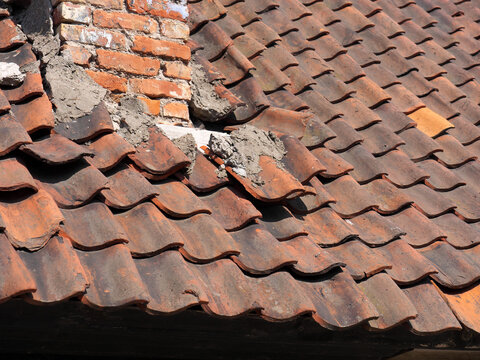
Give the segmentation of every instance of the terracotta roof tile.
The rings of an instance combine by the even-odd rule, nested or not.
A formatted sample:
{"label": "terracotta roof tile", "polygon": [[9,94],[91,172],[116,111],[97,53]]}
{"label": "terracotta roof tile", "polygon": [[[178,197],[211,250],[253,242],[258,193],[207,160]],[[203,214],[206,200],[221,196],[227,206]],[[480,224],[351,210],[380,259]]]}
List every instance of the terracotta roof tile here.
{"label": "terracotta roof tile", "polygon": [[29,188],[37,192],[38,188],[34,180],[28,170],[18,159],[14,158],[5,158],[0,160],[0,191],[10,191]]}

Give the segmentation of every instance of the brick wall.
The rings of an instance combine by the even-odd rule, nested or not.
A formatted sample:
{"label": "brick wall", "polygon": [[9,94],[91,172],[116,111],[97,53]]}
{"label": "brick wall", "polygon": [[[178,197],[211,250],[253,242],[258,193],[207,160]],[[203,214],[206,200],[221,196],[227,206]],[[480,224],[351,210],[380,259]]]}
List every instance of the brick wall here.
{"label": "brick wall", "polygon": [[190,49],[185,44],[189,36],[189,30],[186,21],[188,15],[186,1],[162,0],[51,0],[54,7],[53,17],[56,30],[62,42],[62,54],[77,64],[85,68],[87,73],[99,84],[112,92],[114,98],[119,99],[124,94],[135,94],[142,102],[147,113],[185,122],[189,120],[187,101],[190,99]]}

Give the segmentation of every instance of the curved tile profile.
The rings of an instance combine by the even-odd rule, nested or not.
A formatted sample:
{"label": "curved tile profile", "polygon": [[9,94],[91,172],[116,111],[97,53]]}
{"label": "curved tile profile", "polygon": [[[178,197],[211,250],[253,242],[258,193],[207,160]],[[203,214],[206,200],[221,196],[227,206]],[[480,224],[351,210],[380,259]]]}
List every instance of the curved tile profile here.
{"label": "curved tile profile", "polygon": [[462,328],[460,324],[450,308],[440,294],[435,285],[429,282],[424,282],[408,288],[402,289],[417,310],[418,314],[417,318],[409,320],[413,333],[420,335],[431,335],[440,333],[451,330],[461,330]]}
{"label": "curved tile profile", "polygon": [[417,251],[410,246],[405,240],[397,240],[376,249],[393,266],[385,271],[398,285],[406,285],[413,284],[431,274],[435,274],[438,272],[437,268]]}
{"label": "curved tile profile", "polygon": [[382,256],[382,253],[376,249],[368,247],[358,240],[352,240],[334,247],[329,248],[328,252],[341,261],[346,264],[346,269],[355,280],[361,280],[372,276],[386,269],[392,269],[392,261]]}
{"label": "curved tile profile", "polygon": [[364,292],[366,296],[378,311],[380,315],[377,319],[369,321],[369,326],[375,330],[386,330],[417,317],[417,310],[409,299],[388,275],[384,273],[380,273],[358,284],[358,287]]}
{"label": "curved tile profile", "polygon": [[467,186],[462,186],[450,191],[442,193],[445,197],[449,201],[456,206],[455,212],[468,222],[477,222],[480,218],[480,195],[472,186],[466,185]]}
{"label": "curved tile profile", "polygon": [[422,163],[415,163],[401,150],[394,150],[378,158],[380,162],[386,170],[388,180],[398,187],[402,188],[411,186],[423,181],[429,177],[430,173],[420,165]]}
{"label": "curved tile profile", "polygon": [[15,158],[5,158],[0,160],[0,191],[11,191],[28,188],[37,191],[37,186],[34,180],[26,167],[20,162]]}
{"label": "curved tile profile", "polygon": [[385,167],[361,144],[353,147],[339,154],[344,160],[353,166],[353,170],[350,174],[360,185],[382,177],[387,174]]}
{"label": "curved tile profile", "polygon": [[314,211],[331,203],[335,203],[336,199],[330,194],[328,192],[319,179],[314,176],[305,186],[306,191],[311,190],[311,191],[303,195],[287,201],[287,205],[294,213],[299,214],[306,214]]}
{"label": "curved tile profile", "polygon": [[[212,207],[207,203],[203,201],[198,197],[185,185],[179,181],[167,179],[168,180],[152,184],[157,190],[158,195],[152,199],[152,202],[160,209],[171,216],[179,218],[186,218],[201,213],[212,214]],[[178,201],[178,199],[182,199],[182,201]]]}
{"label": "curved tile profile", "polygon": [[299,236],[297,237],[282,243],[288,247],[289,251],[298,261],[297,263],[293,265],[293,271],[302,275],[319,275],[327,273],[335,268],[344,267],[346,264],[326,250],[317,245],[308,236]]}
{"label": "curved tile profile", "polygon": [[374,319],[378,318],[379,314],[375,307],[369,300],[348,273],[344,272],[340,272],[319,281],[298,280],[313,303],[316,311],[312,316],[320,325],[328,329],[333,330],[347,329]]}
{"label": "curved tile profile", "polygon": [[53,128],[55,124],[54,119],[54,115],[52,109],[52,105],[47,95],[45,93],[44,95],[24,103],[13,104],[11,110],[17,120],[25,129],[29,134],[41,129],[49,129]]}
{"label": "curved tile profile", "polygon": [[96,308],[110,308],[135,304],[142,304],[147,303],[150,298],[128,249],[124,244],[118,244],[101,250],[86,252],[79,250],[75,251],[86,274],[89,285],[85,293],[82,297],[82,302]]}
{"label": "curved tile profile", "polygon": [[440,145],[425,134],[416,128],[409,128],[404,131],[398,134],[406,143],[401,148],[410,158],[413,161],[419,161],[427,158],[431,155],[443,151]]}
{"label": "curved tile profile", "polygon": [[146,202],[135,207],[123,213],[117,214],[115,217],[123,227],[128,238],[127,246],[134,257],[140,257],[151,256],[170,248],[179,247],[185,243],[182,235],[172,221],[165,217],[157,207],[150,202]]}
{"label": "curved tile profile", "polygon": [[321,162],[326,168],[326,171],[321,174],[324,177],[330,178],[335,177],[339,177],[348,173],[354,170],[353,166],[338,155],[326,148],[316,148],[311,151]]}
{"label": "curved tile profile", "polygon": [[395,222],[391,221],[389,217],[383,216],[374,211],[369,211],[356,217],[352,218],[346,221],[351,224],[359,235],[360,240],[369,245],[374,246],[382,245],[399,238],[406,234],[403,230],[399,228]]}
{"label": "curved tile profile", "polygon": [[308,296],[288,272],[280,272],[264,277],[249,280],[254,283],[253,288],[255,296],[255,303],[261,305],[261,316],[265,319],[271,321],[286,321],[291,320],[298,316],[315,312],[315,307],[311,300]]}
{"label": "curved tile profile", "polygon": [[[335,198],[337,202],[330,205],[337,213],[343,217],[348,218],[354,217],[373,209],[378,209],[380,204],[376,197],[372,196],[371,191],[367,190],[366,186],[362,187],[349,175],[345,175],[325,185],[328,192]],[[347,192],[343,189],[351,189]]]}
{"label": "curved tile profile", "polygon": [[478,313],[478,309],[480,306],[480,285],[476,284],[469,288],[455,291],[439,290],[458,320],[466,327],[473,330],[478,333],[480,330],[480,317],[473,315]]}
{"label": "curved tile profile", "polygon": [[136,148],[136,153],[129,155],[130,159],[140,168],[154,175],[167,176],[189,165],[190,161],[187,156],[164,135],[162,134],[161,130],[155,127],[149,130],[149,140]]}
{"label": "curved tile profile", "polygon": [[433,189],[437,191],[448,191],[460,186],[467,184],[464,182],[451,171],[440,163],[439,161],[433,160],[424,160],[426,161],[419,162],[418,166],[429,174],[428,180],[426,178],[425,184]]}
{"label": "curved tile profile", "polygon": [[7,98],[10,103],[16,103],[24,101],[31,97],[39,96],[43,95],[44,92],[42,80],[42,75],[39,73],[32,73],[30,72],[26,74],[24,82],[19,86],[15,88],[9,89],[3,89],[3,93]]}
{"label": "curved tile profile", "polygon": [[42,187],[50,193],[60,207],[65,208],[74,208],[83,205],[108,186],[108,179],[98,170],[89,164],[83,159],[72,164],[60,165],[57,166],[29,167],[33,176],[40,182]]}
{"label": "curved tile profile", "polygon": [[96,250],[119,243],[128,243],[128,237],[124,230],[115,218],[107,206],[100,202],[96,201],[85,205],[76,209],[62,209],[62,213],[65,219],[62,228],[69,238],[73,243],[75,247],[85,250]]}
{"label": "curved tile profile", "polygon": [[128,209],[133,207],[141,202],[154,197],[158,193],[156,188],[137,171],[123,164],[105,174],[108,178],[108,188],[101,191],[101,195],[105,198],[105,202],[107,205],[117,209]]}
{"label": "curved tile profile", "polygon": [[480,279],[480,261],[474,257],[478,254],[478,250],[467,252],[467,250],[460,250],[456,249],[444,241],[439,241],[425,248],[419,249],[420,253],[431,261],[438,270],[438,274],[432,274],[431,277],[440,284],[448,288],[455,289],[460,289],[469,286]]}
{"label": "curved tile profile", "polygon": [[9,114],[5,114],[7,115],[0,116],[0,132],[2,135],[0,138],[0,156],[5,155],[10,152],[22,145],[31,143],[32,141],[30,137],[23,126],[15,120],[16,119]]}
{"label": "curved tile profile", "polygon": [[115,133],[108,133],[93,140],[86,146],[90,152],[91,151],[94,156],[92,158],[88,158],[87,161],[101,171],[107,171],[111,169],[129,154],[133,154],[135,152],[135,148],[123,139],[121,136],[114,132]]}
{"label": "curved tile profile", "polygon": [[400,146],[405,144],[404,140],[397,135],[389,128],[381,123],[377,123],[365,129],[360,131],[360,133],[364,138],[363,146],[369,151],[376,157],[382,156],[393,150],[397,149]]}
{"label": "curved tile profile", "polygon": [[457,248],[468,248],[480,243],[480,228],[476,228],[471,224],[465,222],[454,214],[446,214],[431,220],[442,232],[446,237],[446,241],[451,245]]}
{"label": "curved tile profile", "polygon": [[392,220],[402,231],[406,233],[402,238],[413,247],[424,247],[436,241],[446,237],[446,232],[443,231],[433,222],[413,207],[410,207],[396,214],[392,215]]}
{"label": "curved tile profile", "polygon": [[19,196],[13,193],[7,194],[0,194],[0,216],[5,227],[5,232],[9,240],[16,248],[25,249],[32,251],[38,250],[44,246],[52,236],[60,230],[60,223],[64,220],[63,216],[51,196],[44,190],[40,189],[36,194]]}
{"label": "curved tile profile", "polygon": [[372,198],[378,206],[377,211],[383,214],[392,214],[397,212],[413,203],[413,199],[407,194],[402,193],[397,187],[393,185],[389,182],[383,179],[379,179],[371,182],[362,187],[370,193]]}
{"label": "curved tile profile", "polygon": [[0,259],[0,268],[3,274],[8,274],[8,276],[2,276],[0,283],[0,302],[6,301],[12,297],[33,292],[37,290],[37,286],[32,276],[14,248],[13,248],[5,234],[0,233],[0,249],[3,255]]}
{"label": "curved tile profile", "polygon": [[329,207],[328,207],[317,210],[317,211],[301,217],[304,221],[303,225],[309,236],[314,242],[322,246],[332,246],[348,240],[352,238],[358,237],[358,233],[349,223],[345,221],[333,210]]}
{"label": "curved tile profile", "polygon": [[200,198],[207,206],[207,208],[211,209],[212,217],[217,221],[228,231],[235,231],[244,227],[255,219],[262,217],[262,215],[253,205],[253,204],[244,197],[241,192],[232,187],[224,187],[209,195],[203,196]]}
{"label": "curved tile profile", "polygon": [[240,253],[238,244],[211,215],[203,214],[199,214],[189,218],[180,220],[175,220],[174,224],[180,229],[183,234],[184,246],[179,249],[182,255],[192,262],[199,263],[209,262],[232,255]]}
{"label": "curved tile profile", "polygon": [[442,147],[443,151],[435,154],[438,159],[448,167],[454,168],[462,165],[472,160],[476,160],[478,157],[471,152],[452,136],[448,135],[444,135],[436,138],[436,142]]}
{"label": "curved tile profile", "polygon": [[434,217],[438,216],[455,209],[456,208],[455,204],[446,197],[444,193],[437,192],[423,184],[419,184],[409,188],[401,189],[409,198],[413,199],[415,207],[424,214],[429,217]]}
{"label": "curved tile profile", "polygon": [[279,240],[288,240],[300,235],[308,235],[307,231],[304,228],[302,222],[295,218],[288,209],[280,205],[276,205],[272,206],[267,206],[259,207],[262,214],[262,217],[256,221],[261,224],[275,237]]}
{"label": "curved tile profile", "polygon": [[38,303],[55,303],[76,296],[83,294],[88,286],[87,277],[76,255],[68,238],[60,236],[55,236],[49,241],[45,247],[35,252],[20,252],[20,256],[27,268],[32,270],[31,274],[37,286],[37,290],[31,294],[31,301]]}
{"label": "curved tile profile", "polygon": [[201,192],[209,192],[221,187],[229,182],[228,176],[222,177],[217,175],[217,167],[208,160],[204,155],[199,152],[197,152],[195,163],[190,173],[178,172],[175,175],[184,183],[191,187],[194,191]]}
{"label": "curved tile profile", "polygon": [[252,284],[237,266],[230,259],[222,259],[209,264],[194,266],[198,276],[206,286],[206,294],[208,299],[208,303],[203,304],[202,307],[207,313],[225,317],[232,317],[244,314],[254,310],[260,310],[261,306],[253,301],[254,293],[252,288]]}
{"label": "curved tile profile", "polygon": [[297,259],[289,252],[289,248],[285,246],[264,228],[260,225],[251,225],[241,230],[230,233],[235,240],[240,253],[232,256],[232,260],[241,268],[246,271],[253,274],[269,274],[276,270],[296,263]]}
{"label": "curved tile profile", "polygon": [[428,107],[424,107],[413,112],[407,115],[417,123],[417,128],[428,136],[433,138],[443,133],[447,130],[454,127],[449,121],[429,108]]}
{"label": "curved tile profile", "polygon": [[57,134],[52,134],[47,138],[28,144],[22,146],[21,150],[26,153],[39,160],[51,165],[59,165],[64,164],[78,160],[86,156],[94,156],[93,152],[86,148],[75,143],[61,135]]}
{"label": "curved tile profile", "polygon": [[54,130],[58,133],[66,137],[71,140],[78,142],[84,142],[105,133],[109,133],[114,131],[113,124],[111,120],[110,115],[104,103],[102,102],[93,109],[91,114],[68,122],[69,123],[60,123],[56,124]]}
{"label": "curved tile profile", "polygon": [[166,251],[156,256],[142,259],[133,259],[136,267],[149,293],[149,301],[146,307],[147,312],[155,314],[173,314],[193,306],[208,302],[205,287],[196,270],[196,267],[186,262],[178,251]]}

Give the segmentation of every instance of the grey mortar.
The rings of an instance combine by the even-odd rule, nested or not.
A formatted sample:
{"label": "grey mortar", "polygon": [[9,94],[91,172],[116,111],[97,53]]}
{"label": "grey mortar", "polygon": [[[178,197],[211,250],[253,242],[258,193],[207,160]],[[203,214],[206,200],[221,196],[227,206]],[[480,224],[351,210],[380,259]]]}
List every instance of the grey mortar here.
{"label": "grey mortar", "polygon": [[192,134],[186,134],[178,138],[171,140],[189,159],[192,162],[186,170],[187,174],[191,174],[193,170],[195,164],[197,153],[197,145],[195,140]]}
{"label": "grey mortar", "polygon": [[265,185],[264,181],[259,175],[261,168],[259,164],[260,156],[268,156],[274,159],[278,167],[283,168],[281,161],[286,153],[285,147],[283,143],[274,133],[265,131],[249,125],[244,125],[231,133],[229,137],[219,137],[212,134],[209,143],[209,148],[218,156],[223,159],[225,165],[230,166],[238,174],[251,180],[254,185]]}

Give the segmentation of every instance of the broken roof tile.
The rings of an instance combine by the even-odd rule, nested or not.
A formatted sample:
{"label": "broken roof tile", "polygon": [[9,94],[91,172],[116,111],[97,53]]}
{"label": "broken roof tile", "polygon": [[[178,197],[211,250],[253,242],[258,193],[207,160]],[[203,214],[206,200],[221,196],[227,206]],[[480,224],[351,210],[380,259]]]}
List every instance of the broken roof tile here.
{"label": "broken roof tile", "polygon": [[53,235],[60,230],[60,224],[64,218],[51,196],[46,191],[39,189],[37,193],[20,195],[13,193],[4,193],[0,194],[0,213],[7,237],[16,248],[26,249],[33,251],[37,250],[43,247]]}
{"label": "broken roof tile", "polygon": [[181,181],[191,187],[194,191],[201,192],[206,192],[214,190],[228,183],[229,182],[228,177],[219,177],[216,171],[217,169],[204,155],[197,151],[195,163],[190,173],[178,172],[175,175],[180,178]]}
{"label": "broken roof tile", "polygon": [[7,50],[15,46],[23,44],[26,42],[26,38],[24,34],[20,30],[10,18],[0,20],[0,33],[2,34],[2,38],[0,42],[0,50],[2,51]]}
{"label": "broken roof tile", "polygon": [[83,146],[77,144],[59,134],[53,134],[46,138],[43,138],[30,144],[23,145],[21,148],[22,151],[50,165],[58,165],[76,161],[86,156],[94,156],[93,152]]}
{"label": "broken roof tile", "polygon": [[69,239],[73,242],[74,246],[83,250],[95,250],[119,243],[128,243],[127,235],[119,223],[115,219],[112,213],[106,205],[100,202],[95,201],[75,209],[62,209],[62,213],[65,219],[62,227],[63,231],[67,234]]}
{"label": "broken roof tile", "polygon": [[23,144],[28,144],[32,142],[30,137],[23,126],[18,122],[9,114],[5,114],[7,115],[0,116],[0,132],[2,135],[0,138],[0,156],[2,156],[17,148]]}
{"label": "broken roof tile", "polygon": [[15,88],[9,89],[6,88],[2,90],[10,103],[16,103],[24,101],[31,97],[39,96],[43,95],[44,89],[43,90],[42,78],[40,73],[30,73],[30,72],[26,74],[24,82],[19,86]]}

